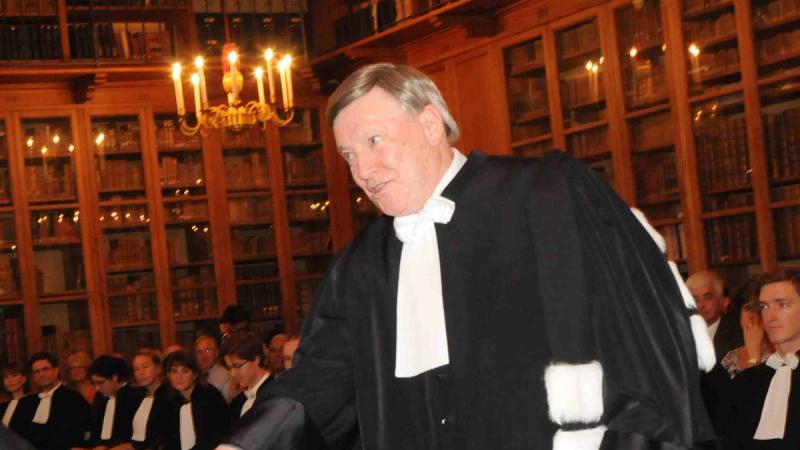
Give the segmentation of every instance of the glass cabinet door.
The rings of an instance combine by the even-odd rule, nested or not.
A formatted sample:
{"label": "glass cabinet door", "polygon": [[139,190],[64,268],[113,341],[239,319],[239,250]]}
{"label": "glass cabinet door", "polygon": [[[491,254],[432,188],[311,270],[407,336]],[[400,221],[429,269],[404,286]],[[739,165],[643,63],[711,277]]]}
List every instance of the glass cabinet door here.
{"label": "glass cabinet door", "polygon": [[205,170],[201,140],[199,135],[188,137],[179,132],[176,117],[168,115],[156,115],[156,121],[160,183],[166,229],[168,261],[170,270],[171,290],[174,317],[176,324],[178,343],[190,349],[197,333],[202,331],[209,332],[219,314],[211,235]]}
{"label": "glass cabinet door", "polygon": [[236,288],[237,303],[250,313],[255,328],[266,328],[266,322],[281,320],[281,294],[274,221],[273,198],[270,181],[266,142],[264,132],[257,128],[240,134],[223,133],[223,152],[227,198]]}
{"label": "glass cabinet door", "polygon": [[508,100],[512,147],[514,153],[524,156],[538,156],[552,148],[552,141],[545,62],[542,37],[537,37],[506,48],[503,53],[507,94]]}
{"label": "glass cabinet door", "polygon": [[303,317],[310,307],[316,285],[323,276],[331,260],[333,252],[333,246],[331,233],[330,204],[327,188],[322,144],[319,137],[319,117],[316,109],[297,109],[294,122],[290,125],[280,129],[284,167],[286,200],[294,271],[293,281],[298,294],[297,301],[298,315]]}
{"label": "glass cabinet door", "polygon": [[160,348],[158,313],[151,249],[150,230],[150,217],[148,212],[141,142],[141,131],[137,115],[114,117],[92,117],[91,124],[94,152],[94,165],[98,194],[99,213],[98,218],[102,237],[99,262],[105,274],[105,297],[110,313],[114,351],[130,356],[141,347]]}
{"label": "glass cabinet door", "polygon": [[742,80],[739,66],[739,58],[738,41],[734,16],[734,0],[684,0],[682,4],[682,27],[685,41],[690,95],[699,95],[715,89],[737,84]]}
{"label": "glass cabinet door", "polygon": [[781,77],[787,70],[800,68],[800,3],[792,0],[751,1],[754,40],[756,60],[759,78]]}
{"label": "glass cabinet door", "polygon": [[24,165],[24,180],[30,218],[37,295],[40,303],[40,317],[45,349],[64,357],[71,352],[81,350],[91,352],[91,341],[83,251],[81,235],[81,217],[76,184],[76,153],[79,149],[73,135],[69,118],[26,118],[21,121]]}
{"label": "glass cabinet door", "polygon": [[560,91],[567,150],[575,157],[584,160],[608,181],[613,183],[613,173],[610,149],[608,143],[608,125],[606,95],[603,80],[605,59],[601,50],[597,19],[593,18],[556,31],[557,59]]}

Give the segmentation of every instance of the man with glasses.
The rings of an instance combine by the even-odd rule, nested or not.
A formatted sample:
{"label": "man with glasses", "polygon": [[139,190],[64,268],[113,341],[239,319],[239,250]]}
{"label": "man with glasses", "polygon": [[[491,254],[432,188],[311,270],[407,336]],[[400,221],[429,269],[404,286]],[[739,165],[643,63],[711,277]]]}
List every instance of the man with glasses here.
{"label": "man with glasses", "polygon": [[215,339],[206,335],[202,335],[196,339],[194,347],[195,356],[199,366],[208,383],[218,389],[229,404],[234,393],[230,382],[230,373],[223,365],[219,363],[219,351]]}
{"label": "man with glasses", "polygon": [[232,399],[230,407],[232,418],[234,424],[251,409],[257,398],[264,388],[274,377],[270,370],[265,367],[265,362],[262,352],[262,339],[255,333],[246,331],[232,334],[225,342],[223,346],[225,363],[230,371],[232,380],[245,390]]}

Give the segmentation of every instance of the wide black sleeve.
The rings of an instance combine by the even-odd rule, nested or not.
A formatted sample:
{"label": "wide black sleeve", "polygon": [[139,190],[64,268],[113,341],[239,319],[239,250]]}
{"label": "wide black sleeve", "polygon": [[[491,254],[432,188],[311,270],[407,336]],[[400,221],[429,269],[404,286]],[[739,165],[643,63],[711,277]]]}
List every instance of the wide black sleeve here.
{"label": "wide black sleeve", "polygon": [[[350,254],[347,250],[337,257],[317,292],[312,309],[304,324],[300,345],[294,357],[293,367],[267,386],[265,395],[259,396],[253,408],[237,425],[229,442],[242,448],[277,449],[300,448],[320,435],[328,447],[335,448],[351,446],[357,424],[356,418],[355,393],[352,364],[353,350],[348,328],[348,315],[342,287],[345,262]],[[287,442],[294,446],[284,447]]]}
{"label": "wide black sleeve", "polygon": [[196,386],[192,396],[192,413],[195,424],[195,430],[197,441],[193,450],[212,450],[221,443],[224,437],[228,434],[230,421],[229,420],[228,405],[220,392],[212,386]]}

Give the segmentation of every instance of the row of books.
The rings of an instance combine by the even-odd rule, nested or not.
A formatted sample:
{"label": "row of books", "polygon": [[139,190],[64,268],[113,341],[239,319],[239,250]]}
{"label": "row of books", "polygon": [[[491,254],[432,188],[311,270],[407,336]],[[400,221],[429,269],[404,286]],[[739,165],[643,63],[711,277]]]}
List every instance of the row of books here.
{"label": "row of books", "polygon": [[746,131],[746,122],[744,117],[718,117],[711,119],[707,119],[696,125],[696,142],[699,160],[701,186],[705,194],[712,194],[721,191],[749,186],[750,182],[749,176],[750,168]]}
{"label": "row of books", "polygon": [[207,203],[203,201],[188,201],[186,202],[178,202],[167,204],[164,209],[166,222],[178,222],[207,221],[209,217]]}
{"label": "row of books", "polygon": [[269,221],[273,220],[272,202],[270,198],[260,197],[254,198],[239,198],[229,199],[228,205],[229,219],[231,223],[258,221]]}
{"label": "row of books", "polygon": [[632,146],[634,151],[639,151],[662,148],[673,145],[673,130],[670,112],[667,111],[662,113],[646,116],[632,123],[631,128]]}
{"label": "row of books", "polygon": [[332,251],[332,243],[330,229],[310,229],[306,227],[298,226],[292,226],[290,229],[290,240],[293,253],[326,253]]}
{"label": "row of books", "polygon": [[124,227],[134,225],[143,225],[149,223],[150,219],[148,215],[146,206],[129,206],[124,208],[114,207],[101,208],[99,219],[101,226],[105,228]]}
{"label": "row of books", "polygon": [[137,351],[142,348],[162,348],[157,325],[151,327],[143,327],[114,329],[112,333],[113,348],[115,352],[123,355],[130,360]]}
{"label": "row of books", "polygon": [[684,22],[684,35],[687,43],[695,43],[702,48],[702,43],[719,37],[728,36],[736,33],[735,21],[733,12],[728,12],[718,16],[703,20]]}
{"label": "row of books", "polygon": [[45,16],[57,14],[57,0],[0,0],[0,16],[30,15]]}
{"label": "row of books", "polygon": [[191,263],[209,261],[212,255],[210,239],[207,226],[204,231],[193,226],[194,230],[177,230],[174,234],[168,233],[167,249],[169,265],[183,265]]}
{"label": "row of books", "polygon": [[774,214],[775,237],[776,247],[778,253],[778,257],[782,259],[797,258],[800,254],[800,207],[777,209]]}
{"label": "row of books", "polygon": [[725,3],[733,3],[729,0],[684,0],[682,3],[684,12],[691,12],[701,10],[719,5]]}
{"label": "row of books", "polygon": [[[697,84],[711,82],[721,74],[725,74],[738,68],[739,62],[739,51],[735,48],[726,48],[713,52],[702,53],[697,57],[690,58],[689,71],[689,80],[693,83]],[[738,76],[738,70],[732,74]]]}
{"label": "row of books", "polygon": [[28,60],[51,59],[60,59],[62,55],[59,25],[54,23],[24,23],[18,24],[0,23],[0,60]]}
{"label": "row of books", "polygon": [[753,3],[753,25],[757,26],[774,22],[779,21],[786,17],[794,16],[800,13],[800,4],[795,0],[774,0],[765,4]]}
{"label": "row of books", "polygon": [[565,109],[581,107],[600,102],[605,98],[605,94],[602,77],[602,73],[598,74],[586,71],[586,75],[572,78],[561,79],[560,83],[562,99],[562,103]]}
{"label": "row of books", "polygon": [[618,35],[620,38],[621,49],[627,53],[631,47],[636,47],[640,50],[642,45],[649,45],[662,42],[663,28],[659,2],[644,2],[644,4],[639,10],[632,7],[617,9],[616,24],[618,28]]}
{"label": "row of books", "polygon": [[109,293],[113,294],[123,292],[129,292],[134,293],[140,290],[147,289],[153,289],[155,286],[154,276],[152,272],[144,272],[146,273],[126,274],[117,274],[107,275],[106,280],[106,286]]}
{"label": "row of books", "polygon": [[254,279],[259,279],[277,277],[279,276],[279,270],[277,261],[273,261],[269,262],[260,262],[243,264],[237,263],[234,268],[235,278],[238,281],[242,281]]}
{"label": "row of books", "polygon": [[287,207],[290,220],[297,220],[321,218],[325,218],[329,216],[329,200],[316,198],[302,197],[290,197],[288,200],[288,205]]}
{"label": "row of books", "polygon": [[264,283],[262,284],[243,284],[236,287],[237,302],[240,306],[251,314],[251,318],[256,321],[260,320],[277,319],[281,318],[280,310],[281,300],[280,285],[277,283]]}
{"label": "row of books", "polygon": [[758,62],[762,64],[772,62],[784,55],[797,53],[800,49],[800,45],[797,40],[800,40],[800,29],[788,32],[782,33],[776,35],[756,42],[756,55]]}
{"label": "row of books", "polygon": [[92,127],[93,136],[95,136],[96,152],[100,156],[117,152],[131,152],[140,150],[140,129],[138,121],[134,120],[117,120],[108,122],[104,121],[93,120]]}
{"label": "row of books", "polygon": [[636,184],[637,199],[637,203],[652,203],[666,200],[672,198],[677,198],[678,190],[678,182],[675,155],[672,153],[659,153],[643,158],[637,158],[634,163]]}
{"label": "row of books", "polygon": [[660,57],[657,64],[653,59],[639,58],[623,64],[623,68],[628,76],[624,77],[626,101],[626,105],[630,108],[635,108],[661,101],[665,101],[668,97],[667,83],[663,63],[663,57]]}
{"label": "row of books", "polygon": [[800,144],[800,109],[791,109],[778,114],[768,114],[763,116],[764,132],[764,137],[769,157],[770,169],[770,177],[771,181],[792,180],[800,181],[800,155],[798,151]]}
{"label": "row of books", "polygon": [[155,294],[135,294],[131,295],[116,296],[109,299],[110,314],[112,325],[129,322],[157,320],[158,317],[155,298]]}
{"label": "row of books", "polygon": [[374,0],[370,1],[362,1],[359,6],[334,22],[335,36],[336,47],[345,45],[370,34],[391,27],[401,20],[439,6],[446,2],[443,0]]}
{"label": "row of books", "polygon": [[19,279],[20,273],[19,274],[18,260],[14,257],[4,257],[0,259],[0,297],[6,298],[18,296],[20,291]]}
{"label": "row of books", "polygon": [[521,71],[528,67],[544,63],[544,56],[542,38],[537,38],[512,47],[506,50],[506,62],[508,75],[512,75],[517,72]]}
{"label": "row of books", "polygon": [[176,118],[165,119],[161,117],[156,117],[157,128],[156,133],[156,137],[159,150],[181,149],[190,148],[200,149],[202,144],[200,135],[198,134],[187,136],[179,131]]}
{"label": "row of books", "polygon": [[101,190],[144,190],[143,169],[141,161],[115,160],[102,160],[98,162],[98,181]]}
{"label": "row of books", "polygon": [[313,150],[305,152],[285,152],[284,155],[286,180],[288,184],[298,184],[307,183],[311,184],[318,183],[324,183],[325,177],[324,163],[321,148],[317,148]]}
{"label": "row of books", "polygon": [[539,77],[515,78],[507,78],[508,94],[512,121],[524,120],[525,116],[548,110],[548,104],[547,81],[543,75]]}
{"label": "row of books", "polygon": [[664,238],[667,246],[667,256],[668,260],[677,262],[686,260],[686,242],[682,223],[673,225],[659,227],[657,230]]}
{"label": "row of books", "polygon": [[231,39],[235,41],[241,51],[262,53],[263,48],[271,47],[294,54],[305,54],[303,17],[297,15],[281,14],[233,14],[229,12],[225,15],[219,13],[207,14],[195,14],[195,20],[200,46],[206,54],[219,54],[225,41],[225,20],[227,16],[227,26],[230,31]]}
{"label": "row of books", "polygon": [[714,195],[706,195],[702,197],[703,209],[705,211],[716,211],[742,207],[751,206],[753,205],[753,196],[752,191],[746,191],[731,193],[725,193]]}
{"label": "row of books", "polygon": [[796,199],[800,198],[800,183],[794,184],[772,186],[770,189],[770,199],[773,201],[779,201],[783,200]]}
{"label": "row of books", "polygon": [[79,238],[80,234],[77,220],[78,216],[76,210],[71,217],[68,212],[54,211],[52,212],[38,212],[36,222],[32,227],[33,235],[33,239],[40,240],[51,238],[60,239],[64,239]]}
{"label": "row of books", "polygon": [[14,218],[12,214],[8,214],[6,215],[0,215],[0,246],[4,246],[12,244],[16,240],[16,236]]}
{"label": "row of books", "polygon": [[247,131],[239,133],[225,132],[222,133],[222,143],[223,149],[230,148],[237,148],[258,147],[258,150],[264,152],[265,150],[266,141],[264,132],[258,127],[254,127]]}
{"label": "row of books", "polygon": [[725,217],[708,220],[705,224],[706,242],[711,266],[737,263],[757,262],[758,258],[758,244],[755,232],[755,217],[751,214],[737,216]]}
{"label": "row of books", "polygon": [[0,343],[2,343],[2,349],[5,354],[4,361],[0,361],[1,362],[26,364],[25,358],[24,343],[25,339],[24,334],[24,327],[21,317],[5,317],[6,308],[0,310],[3,317],[3,333],[0,333]]}
{"label": "row of books", "polygon": [[187,5],[186,0],[67,0],[66,2],[67,6],[84,7],[127,7],[131,8],[148,7],[182,7]]}
{"label": "row of books", "polygon": [[162,59],[174,55],[172,32],[164,29],[165,24],[161,22],[116,22],[112,23],[68,23],[68,30],[71,56],[76,59],[100,58],[107,59],[141,60]]}
{"label": "row of books", "polygon": [[266,150],[262,149],[257,149],[245,155],[237,154],[228,154],[224,156],[225,180],[228,189],[242,190],[243,189],[269,189],[269,177]]}
{"label": "row of books", "polygon": [[571,134],[567,136],[567,148],[574,158],[585,158],[600,155],[609,152],[607,140],[607,130],[604,126],[583,132]]}
{"label": "row of books", "polygon": [[213,287],[205,289],[200,289],[176,291],[172,293],[173,299],[174,316],[178,319],[189,319],[195,317],[203,317],[218,314],[216,295],[216,291]]}
{"label": "row of books", "polygon": [[107,235],[104,242],[105,244],[104,248],[109,269],[109,271],[117,271],[131,269],[139,269],[149,267],[151,263],[150,241],[149,236],[144,235],[128,236]]}
{"label": "row of books", "polygon": [[308,12],[308,7],[307,0],[193,0],[193,10],[197,13],[221,13],[223,1],[227,13],[249,13],[253,12],[260,13],[283,14],[299,14]]}
{"label": "row of books", "polygon": [[562,31],[558,33],[558,43],[559,57],[562,59],[568,59],[577,56],[581,56],[587,53],[595,50],[599,50],[599,44],[597,24],[595,20],[582,24],[570,29]]}
{"label": "row of books", "polygon": [[264,257],[273,257],[276,253],[276,245],[274,231],[265,233],[260,231],[258,234],[250,233],[246,233],[234,231],[232,234],[232,251],[234,259],[238,259]]}
{"label": "row of books", "polygon": [[162,156],[160,159],[160,182],[162,186],[186,185],[187,186],[198,186],[204,184],[204,167],[203,158],[201,153],[190,153],[179,157],[173,156]]}

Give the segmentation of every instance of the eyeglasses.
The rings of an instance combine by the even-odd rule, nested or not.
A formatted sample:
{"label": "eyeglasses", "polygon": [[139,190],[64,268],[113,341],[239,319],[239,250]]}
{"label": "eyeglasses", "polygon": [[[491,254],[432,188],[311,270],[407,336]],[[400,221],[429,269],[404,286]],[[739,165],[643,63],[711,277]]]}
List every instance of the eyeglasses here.
{"label": "eyeglasses", "polygon": [[210,353],[218,350],[214,348],[205,348],[203,349],[197,349],[196,348],[195,353],[199,354],[208,353]]}
{"label": "eyeglasses", "polygon": [[230,370],[237,369],[237,370],[240,369],[248,363],[251,361],[247,360],[244,360],[243,362],[235,364],[230,365],[229,368]]}

